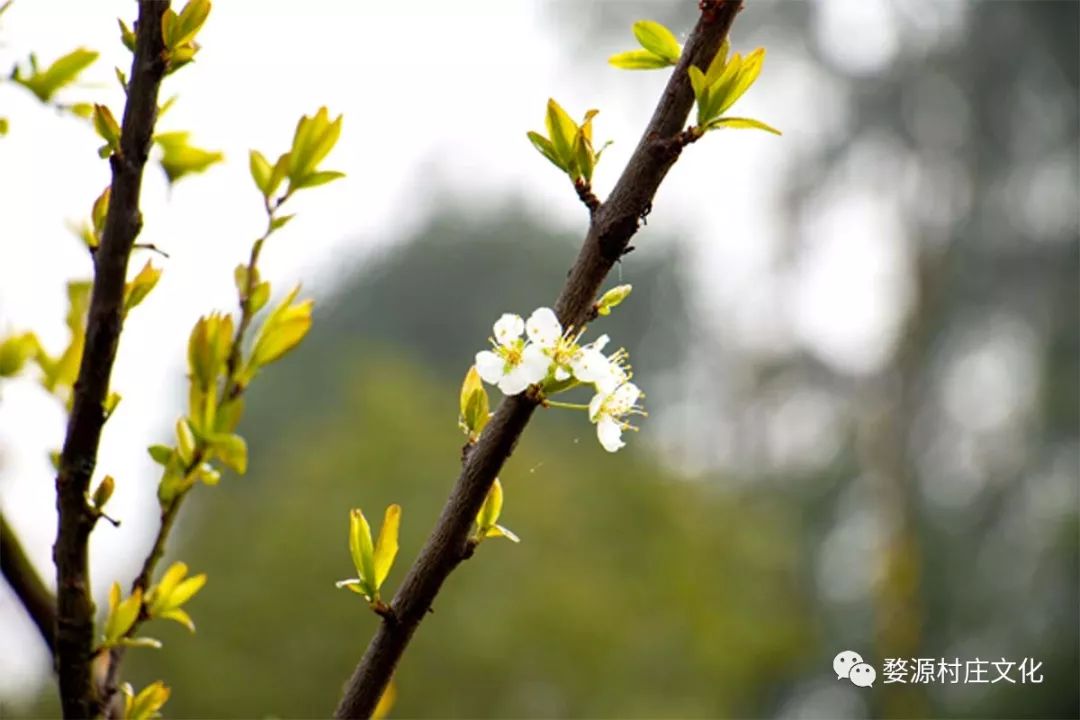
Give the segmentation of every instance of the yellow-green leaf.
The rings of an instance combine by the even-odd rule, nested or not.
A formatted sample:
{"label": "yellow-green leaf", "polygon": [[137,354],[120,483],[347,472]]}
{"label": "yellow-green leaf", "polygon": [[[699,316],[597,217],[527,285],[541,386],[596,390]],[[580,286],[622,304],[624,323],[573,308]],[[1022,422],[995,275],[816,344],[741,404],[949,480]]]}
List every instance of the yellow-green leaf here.
{"label": "yellow-green leaf", "polygon": [[137,618],[142,602],[142,590],[138,587],[128,598],[121,601],[121,589],[119,583],[114,582],[110,590],[109,603],[109,609],[104,629],[106,644],[111,645],[116,644],[130,629]]}
{"label": "yellow-green leaf", "polygon": [[710,63],[705,74],[706,81],[706,85],[712,85],[719,79],[727,64],[730,50],[730,45],[729,40],[725,38],[719,50]]}
{"label": "yellow-green leaf", "polygon": [[152,718],[160,717],[159,710],[167,701],[170,695],[170,689],[164,685],[162,681],[157,681],[147,686],[136,695],[134,695],[131,686],[125,683],[122,689],[125,697],[123,720],[148,720]]}
{"label": "yellow-green leaf", "polygon": [[374,552],[370,527],[361,510],[357,508],[350,511],[350,550],[355,567],[365,590],[373,596],[376,589],[373,585],[375,575]]}
{"label": "yellow-green leaf", "polygon": [[98,104],[94,104],[93,126],[100,137],[106,141],[106,147],[112,152],[119,152],[120,148],[120,137],[121,131],[117,122],[108,107]]}
{"label": "yellow-green leaf", "polygon": [[264,322],[255,341],[250,363],[255,368],[263,367],[275,361],[298,345],[310,329],[313,301],[309,299],[296,304],[292,304],[301,287],[297,286]]}
{"label": "yellow-green leaf", "polygon": [[153,267],[151,261],[147,261],[141,271],[130,281],[125,286],[123,310],[124,315],[142,302],[155,287],[163,271]]}
{"label": "yellow-green leaf", "polygon": [[223,153],[199,148],[189,144],[190,133],[183,131],[160,133],[154,136],[154,140],[162,150],[162,156],[160,161],[170,184],[174,183],[186,175],[204,172],[208,168],[224,159]]}
{"label": "yellow-green leaf", "polygon": [[556,154],[553,145],[548,139],[533,131],[528,131],[527,137],[536,149],[545,157],[557,167],[565,172],[566,170],[561,161]]}
{"label": "yellow-green leaf", "polygon": [[385,511],[384,520],[374,547],[374,585],[376,591],[381,587],[392,566],[398,551],[398,538],[401,515],[401,506],[392,503]]}
{"label": "yellow-green leaf", "polygon": [[80,73],[92,64],[98,57],[100,53],[82,48],[79,48],[59,58],[43,71],[34,71],[29,77],[22,77],[17,70],[12,76],[12,80],[28,89],[43,102],[48,102],[56,92],[75,81]]}
{"label": "yellow-green leaf", "polygon": [[490,413],[489,406],[489,399],[481,379],[476,368],[473,365],[467,373],[461,389],[459,407],[463,425],[467,434],[475,440],[488,422]]}
{"label": "yellow-green leaf", "polygon": [[761,121],[749,118],[729,117],[722,117],[709,124],[709,129],[718,129],[726,127],[740,129],[759,129],[777,135],[782,135],[781,131]]}
{"label": "yellow-green leaf", "polygon": [[345,173],[337,171],[315,171],[299,179],[293,187],[295,189],[299,189],[315,187],[326,184],[334,180],[345,177]]}
{"label": "yellow-green leaf", "polygon": [[503,503],[503,493],[500,481],[496,478],[489,491],[478,515],[476,521],[478,527],[482,533],[495,526],[500,516]]}
{"label": "yellow-green leaf", "polygon": [[122,19],[118,19],[118,23],[121,31],[121,38],[123,45],[130,51],[134,53],[136,44],[136,38],[135,34],[126,24]]}
{"label": "yellow-green leaf", "polygon": [[251,150],[249,156],[250,172],[256,186],[265,197],[269,197],[272,191],[269,184],[273,173],[273,168],[262,154],[255,150]]}
{"label": "yellow-green leaf", "polygon": [[633,30],[635,36],[642,47],[667,61],[667,63],[673,65],[677,63],[682,51],[681,46],[670,30],[659,22],[645,20],[641,20],[634,23]]}
{"label": "yellow-green leaf", "polygon": [[206,441],[209,449],[213,456],[220,460],[222,464],[238,474],[242,475],[246,473],[248,458],[248,454],[246,442],[241,436],[234,434],[219,434],[208,436]]}
{"label": "yellow-green leaf", "polygon": [[561,160],[560,165],[568,172],[572,172],[573,162],[573,141],[577,126],[563,108],[553,99],[549,99],[545,119],[546,128],[556,155]]}
{"label": "yellow-green leaf", "polygon": [[515,543],[519,543],[520,539],[517,535],[504,526],[496,525],[487,530],[484,537],[503,537]]}
{"label": "yellow-green leaf", "polygon": [[161,613],[159,618],[173,620],[185,626],[193,633],[195,632],[195,626],[191,618],[187,612],[179,608],[174,608]]}
{"label": "yellow-green leaf", "polygon": [[727,89],[723,101],[720,105],[717,114],[725,112],[743,95],[756,80],[760,74],[765,54],[765,48],[757,48],[744,58],[739,69],[737,76]]}
{"label": "yellow-green leaf", "polygon": [[615,54],[609,57],[608,63],[617,68],[631,70],[643,70],[662,69],[671,65],[666,59],[647,50],[633,50]]}

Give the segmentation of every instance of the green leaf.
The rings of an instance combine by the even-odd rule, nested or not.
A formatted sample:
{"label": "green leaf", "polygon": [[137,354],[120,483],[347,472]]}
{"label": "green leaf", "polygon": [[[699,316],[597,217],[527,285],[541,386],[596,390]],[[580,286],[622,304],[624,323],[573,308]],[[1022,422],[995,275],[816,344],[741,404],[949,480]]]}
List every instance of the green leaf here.
{"label": "green leaf", "polygon": [[114,478],[110,475],[106,475],[98,486],[94,491],[91,499],[93,506],[100,511],[105,506],[112,495],[115,487],[115,483]]}
{"label": "green leaf", "polygon": [[728,107],[731,103],[726,100],[737,82],[744,61],[739,53],[734,53],[731,57],[717,81],[709,86],[704,109],[704,122],[698,124],[705,124],[717,118],[722,111],[721,107]]}
{"label": "green leaf", "polygon": [[132,638],[124,638],[120,639],[119,644],[128,647],[135,647],[155,649],[159,649],[162,647],[162,643],[158,639],[147,637],[136,637]]}
{"label": "green leaf", "polygon": [[109,202],[111,194],[111,186],[106,186],[94,203],[92,209],[91,220],[95,242],[95,247],[99,244],[103,234],[107,217]]}
{"label": "green leaf", "polygon": [[59,58],[43,71],[34,70],[30,76],[24,78],[17,72],[12,76],[12,80],[28,89],[43,102],[48,102],[56,92],[75,81],[80,73],[92,64],[100,56],[97,52],[85,49],[79,48]]}
{"label": "green leaf", "polygon": [[596,303],[596,309],[599,315],[604,316],[610,315],[612,308],[616,307],[624,301],[632,293],[632,285],[627,284],[623,284],[610,289],[604,293]]}
{"label": "green leaf", "polygon": [[712,85],[719,79],[727,64],[730,50],[730,45],[729,40],[725,38],[719,50],[710,63],[705,73],[706,85]]}
{"label": "green leaf", "polygon": [[472,439],[476,439],[486,425],[490,418],[489,400],[486,390],[475,366],[471,366],[463,382],[460,395],[459,409],[462,423],[466,433]]}
{"label": "green leaf", "polygon": [[196,444],[196,440],[191,427],[187,419],[182,418],[177,420],[175,428],[178,442],[176,451],[185,466],[189,465],[193,461]]}
{"label": "green leaf", "polygon": [[526,132],[529,140],[538,151],[558,168],[566,172],[567,170],[557,156],[551,142],[540,134],[532,131]]}
{"label": "green leaf", "polygon": [[378,591],[388,574],[398,553],[398,538],[401,515],[401,506],[396,504],[391,504],[385,511],[384,520],[374,547],[374,589]]}
{"label": "green leaf", "polygon": [[216,151],[210,151],[190,145],[188,141],[190,133],[181,131],[157,134],[153,139],[162,150],[161,164],[171,185],[186,175],[204,172],[208,168],[224,159],[223,153]]}
{"label": "green leaf", "polygon": [[4,117],[0,117],[0,136],[4,136],[8,134],[9,130],[9,122],[8,118]]}
{"label": "green leaf", "polygon": [[759,129],[779,136],[782,135],[781,131],[761,121],[748,118],[728,117],[724,117],[713,121],[708,125],[708,129],[718,129],[726,127],[740,129]]}
{"label": "green leaf", "polygon": [[159,612],[167,609],[169,597],[183,578],[188,574],[188,565],[181,561],[175,561],[166,571],[159,582],[149,590],[147,599],[149,613],[154,616]]}
{"label": "green leaf", "polygon": [[482,533],[486,533],[488,529],[495,526],[500,516],[503,504],[503,493],[500,480],[496,478],[490,489],[478,514],[476,521],[478,527]]}
{"label": "green leaf", "polygon": [[350,510],[350,552],[361,583],[366,595],[373,600],[376,589],[373,584],[375,574],[374,551],[370,527],[360,508]]}
{"label": "green leaf", "polygon": [[192,42],[205,22],[211,9],[211,3],[207,0],[189,0],[172,24],[172,35],[171,42],[166,42],[166,47],[171,49]]}
{"label": "green leaf", "polygon": [[[271,287],[269,281],[264,281],[255,286],[249,299],[249,305],[253,314],[256,313],[264,307],[269,299]],[[291,219],[291,215],[283,219]],[[282,226],[278,225],[275,229]]]}
{"label": "green leaf", "polygon": [[151,261],[147,261],[141,271],[129,282],[125,286],[123,305],[123,313],[125,314],[138,305],[146,298],[156,285],[163,271],[153,267]]}
{"label": "green leaf", "polygon": [[631,70],[644,70],[661,69],[672,65],[666,59],[647,50],[633,50],[615,54],[609,57],[608,63],[617,68]]}
{"label": "green leaf", "polygon": [[190,616],[183,609],[175,608],[163,612],[157,616],[163,619],[168,619],[173,620],[185,626],[193,633],[195,632],[195,626]]}
{"label": "green leaf", "polygon": [[504,526],[496,525],[487,530],[484,537],[503,537],[515,543],[519,543],[520,539],[517,535]]}
{"label": "green leaf", "polygon": [[121,31],[121,38],[123,45],[130,51],[134,53],[136,44],[136,38],[135,34],[126,24],[122,19],[118,19],[118,23]]}
{"label": "green leaf", "polygon": [[707,89],[707,84],[705,75],[698,67],[691,65],[688,69],[688,73],[696,102],[697,102],[700,109],[703,103],[703,98]]}
{"label": "green leaf", "polygon": [[560,164],[568,173],[573,174],[573,141],[577,126],[561,106],[553,99],[549,99],[545,119],[546,128],[557,158],[560,160]]}
{"label": "green leaf", "polygon": [[[271,231],[275,231],[283,227],[295,217],[295,214],[288,214],[290,215],[278,216],[273,218],[270,223],[270,227]],[[266,282],[262,284],[266,286],[267,291],[269,290],[269,286]]]}
{"label": "green leaf", "polygon": [[248,458],[247,446],[245,441],[241,436],[234,434],[215,434],[207,437],[207,445],[213,456],[219,459],[224,465],[238,474],[242,475],[246,473]]}
{"label": "green leaf", "polygon": [[743,60],[737,76],[728,88],[723,101],[719,108],[719,113],[723,113],[733,105],[752,85],[760,75],[765,53],[764,48],[758,48],[746,56]]}
{"label": "green leaf", "polygon": [[204,572],[200,574],[187,578],[180,582],[170,594],[168,598],[167,607],[172,608],[182,607],[187,602],[204,587],[207,581],[207,576]]}
{"label": "green leaf", "polygon": [[326,184],[334,180],[345,177],[344,172],[332,171],[315,171],[301,178],[292,188],[298,189],[314,187]]}
{"label": "green leaf", "polygon": [[131,628],[138,616],[142,601],[142,589],[137,587],[133,594],[121,602],[121,589],[119,583],[114,582],[110,589],[109,602],[109,611],[107,616],[104,630],[106,645],[115,645]]}
{"label": "green leaf", "polygon": [[108,107],[95,103],[94,108],[93,123],[95,130],[101,138],[105,140],[106,144],[105,148],[111,153],[118,153],[120,150],[120,139],[121,131],[117,122]]}
{"label": "green leaf", "polygon": [[298,345],[310,329],[313,301],[309,299],[296,304],[291,304],[300,290],[299,284],[272,313],[263,324],[255,341],[250,363],[253,368],[263,367],[277,360]]}
{"label": "green leaf", "polygon": [[287,175],[291,160],[291,153],[285,153],[279,157],[274,166],[268,183],[266,195],[267,199],[274,194],[284,180]]}
{"label": "green leaf", "polygon": [[125,683],[122,689],[125,695],[124,720],[147,720],[151,718],[160,717],[159,711],[168,699],[171,691],[159,680],[146,687],[134,696],[131,686]]}
{"label": "green leaf", "polygon": [[148,453],[155,462],[163,466],[167,466],[173,458],[174,451],[171,447],[161,444],[156,444],[148,447]]}
{"label": "green leaf", "polygon": [[250,172],[256,186],[265,197],[269,197],[272,192],[269,185],[273,172],[273,168],[262,154],[255,150],[250,150]]}
{"label": "green leaf", "polygon": [[332,123],[329,119],[327,107],[321,107],[313,117],[305,116],[298,122],[289,159],[288,176],[290,180],[290,189],[297,189],[306,177],[316,171],[319,163],[325,158],[335,145],[340,135],[343,117],[339,115]]}
{"label": "green leaf", "polygon": [[634,35],[643,48],[673,65],[677,63],[682,51],[681,46],[670,30],[658,22],[646,20],[641,20],[634,23],[633,28]]}

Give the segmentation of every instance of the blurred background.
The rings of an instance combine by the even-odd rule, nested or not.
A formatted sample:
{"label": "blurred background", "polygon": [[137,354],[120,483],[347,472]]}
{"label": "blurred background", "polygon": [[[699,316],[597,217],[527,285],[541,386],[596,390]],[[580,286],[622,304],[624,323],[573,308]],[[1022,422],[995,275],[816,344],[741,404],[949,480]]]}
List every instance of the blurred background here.
{"label": "blurred background", "polygon": [[[735,22],[733,49],[768,48],[763,75],[735,110],[782,128],[784,137],[737,131],[713,133],[683,154],[611,283],[633,283],[632,298],[594,327],[630,350],[650,414],[620,454],[605,454],[583,416],[554,410],[538,414],[502,476],[507,498],[503,518],[523,543],[489,542],[451,578],[398,670],[396,717],[1078,717],[1080,568],[1078,50],[1080,7],[1076,2],[842,0],[754,3]],[[183,405],[186,332],[201,313],[233,307],[231,271],[260,229],[260,203],[247,175],[247,148],[282,153],[298,116],[325,104],[346,115],[343,139],[326,164],[349,177],[301,200],[301,214],[264,254],[264,274],[279,292],[298,280],[317,298],[314,330],[299,350],[254,383],[243,425],[253,458],[248,474],[193,493],[168,552],[211,579],[190,607],[199,631],[150,626],[165,649],[131,651],[124,669],[136,687],[162,677],[174,690],[165,712],[174,717],[325,717],[376,625],[360,600],[332,585],[353,572],[346,547],[347,508],[403,504],[402,550],[387,587],[399,584],[456,478],[461,437],[455,423],[460,378],[501,312],[526,313],[553,300],[587,225],[571,187],[526,141],[552,95],[575,117],[596,106],[596,138],[616,140],[596,172],[600,197],[609,191],[653,109],[668,73],[625,73],[606,66],[608,54],[633,47],[632,21],[658,19],[684,37],[696,14],[696,2],[516,2],[215,4],[198,62],[166,83],[180,98],[162,129],[192,129],[196,143],[226,152],[228,163],[171,188],[153,172],[146,182],[144,239],[170,252],[163,281],[127,323],[113,385],[125,399],[107,427],[98,471],[116,475],[118,528],[99,526],[91,549],[99,608],[112,579],[129,583],[156,528],[155,471],[142,447],[166,440]],[[64,222],[83,220],[108,177],[89,129],[3,82],[0,109],[12,128],[0,142],[0,332],[35,329],[52,348],[65,343],[63,282],[90,274],[89,261]],[[29,376],[0,386],[0,505],[51,585],[50,545],[56,527],[48,451],[62,442],[63,411]],[[104,52],[75,96],[120,100],[111,65],[127,63],[112,18],[133,15],[131,3],[15,2],[0,28],[0,70],[36,51],[48,60],[82,44]],[[5,717],[52,716],[58,707],[44,647],[5,584],[0,587],[0,699]],[[886,684],[880,670],[886,657],[1041,661],[1039,684]],[[850,648],[879,669],[872,689],[837,680],[831,659]]]}

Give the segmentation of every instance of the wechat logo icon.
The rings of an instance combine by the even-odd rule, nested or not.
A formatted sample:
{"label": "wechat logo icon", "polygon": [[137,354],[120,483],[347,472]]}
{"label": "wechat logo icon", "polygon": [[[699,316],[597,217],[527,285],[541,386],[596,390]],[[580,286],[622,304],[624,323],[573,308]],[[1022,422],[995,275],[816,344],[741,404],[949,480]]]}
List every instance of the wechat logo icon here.
{"label": "wechat logo icon", "polygon": [[874,667],[864,661],[861,655],[853,651],[845,650],[835,656],[833,662],[833,669],[838,679],[848,679],[855,685],[861,687],[871,687],[876,679],[876,671]]}

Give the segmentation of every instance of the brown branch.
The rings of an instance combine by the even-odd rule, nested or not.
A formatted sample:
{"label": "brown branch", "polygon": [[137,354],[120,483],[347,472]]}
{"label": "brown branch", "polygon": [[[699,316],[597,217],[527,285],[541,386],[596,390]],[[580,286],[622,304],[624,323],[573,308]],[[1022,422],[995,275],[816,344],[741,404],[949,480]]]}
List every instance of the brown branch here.
{"label": "brown branch", "polygon": [[34,623],[47,646],[52,656],[55,652],[56,601],[27,557],[17,537],[2,514],[0,514],[0,570]]}
{"label": "brown branch", "polygon": [[62,709],[65,718],[96,716],[99,702],[90,679],[94,628],[94,611],[88,568],[88,540],[96,518],[87,501],[90,478],[94,470],[105,415],[104,406],[123,321],[122,305],[129,256],[142,224],[139,201],[143,171],[149,151],[158,109],[158,92],[165,69],[161,22],[168,0],[143,0],[139,4],[136,44],[130,75],[131,80],[123,117],[119,152],[109,158],[112,172],[111,196],[101,244],[94,257],[95,273],[87,324],[86,339],[56,483],[59,520],[53,555],[57,570],[58,612],[56,640],[57,664]]}
{"label": "brown branch", "polygon": [[[339,719],[371,716],[415,630],[431,606],[444,581],[466,555],[469,530],[495,478],[512,451],[537,406],[537,399],[526,393],[504,399],[466,459],[460,475],[431,535],[405,578],[391,605],[397,622],[382,622],[347,684],[335,714]],[[554,308],[563,326],[582,327],[589,316],[599,288],[613,265],[626,251],[659,186],[679,154],[667,150],[668,140],[682,131],[694,100],[687,72],[691,63],[705,69],[717,52],[742,4],[740,0],[718,2],[702,1],[702,15],[690,37],[649,124],[608,200],[592,216],[589,231]]]}

